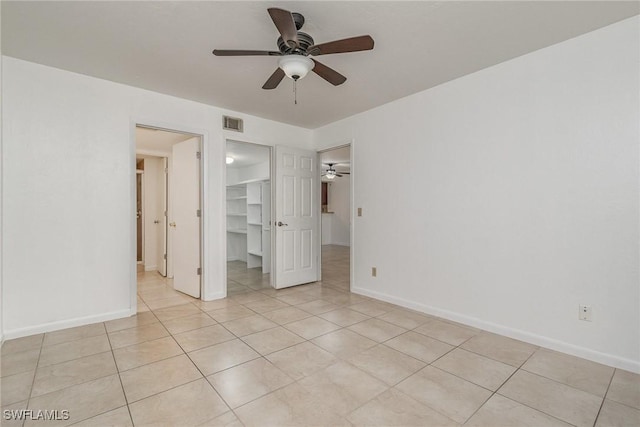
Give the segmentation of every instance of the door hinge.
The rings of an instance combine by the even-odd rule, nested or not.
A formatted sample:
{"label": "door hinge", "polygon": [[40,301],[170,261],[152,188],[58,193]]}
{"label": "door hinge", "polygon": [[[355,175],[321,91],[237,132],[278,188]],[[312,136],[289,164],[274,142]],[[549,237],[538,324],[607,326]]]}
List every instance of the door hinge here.
{"label": "door hinge", "polygon": [[167,259],[167,255],[166,252],[163,256],[163,259],[166,260]]}
{"label": "door hinge", "polygon": [[165,167],[164,169],[164,173],[167,174],[168,174],[168,167]]}
{"label": "door hinge", "polygon": [[196,215],[198,216],[196,217],[201,217],[201,211],[202,210],[198,209]]}
{"label": "door hinge", "polygon": [[197,275],[201,275],[201,271],[202,272],[200,267],[198,267],[197,270]]}
{"label": "door hinge", "polygon": [[201,152],[197,151],[199,152],[196,152],[196,155],[197,159],[201,159]]}
{"label": "door hinge", "polygon": [[165,209],[164,214],[164,216],[167,217],[167,212]]}

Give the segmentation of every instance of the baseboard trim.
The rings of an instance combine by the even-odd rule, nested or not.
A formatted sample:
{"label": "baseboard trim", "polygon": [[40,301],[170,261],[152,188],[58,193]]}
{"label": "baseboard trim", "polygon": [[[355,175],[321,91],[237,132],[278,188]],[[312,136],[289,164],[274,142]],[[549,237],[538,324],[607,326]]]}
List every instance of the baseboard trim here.
{"label": "baseboard trim", "polygon": [[137,314],[137,309],[127,309],[114,312],[105,313],[99,315],[89,316],[46,323],[44,324],[4,331],[4,338],[8,340],[33,335],[35,334],[55,331],[72,327],[80,326],[128,317]]}
{"label": "baseboard trim", "polygon": [[217,292],[209,295],[205,295],[203,298],[204,301],[211,301],[226,298],[226,292],[222,291],[224,292]]}
{"label": "baseboard trim", "polygon": [[571,344],[547,337],[497,324],[461,314],[389,295],[355,286],[351,288],[351,292],[398,305],[407,308],[484,330],[564,353],[590,360],[599,363],[633,372],[640,373],[640,362],[610,354]]}

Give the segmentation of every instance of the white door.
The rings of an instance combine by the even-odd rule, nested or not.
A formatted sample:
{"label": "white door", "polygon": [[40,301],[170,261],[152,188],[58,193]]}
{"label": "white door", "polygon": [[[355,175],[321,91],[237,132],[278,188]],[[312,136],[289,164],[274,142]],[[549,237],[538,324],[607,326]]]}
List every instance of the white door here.
{"label": "white door", "polygon": [[174,289],[199,299],[200,295],[200,218],[198,214],[200,207],[200,181],[199,138],[193,138],[177,144],[172,147],[171,200],[172,219],[170,223],[170,231],[172,235],[172,246]]}
{"label": "white door", "polygon": [[167,218],[168,210],[167,202],[168,178],[168,160],[166,157],[161,159],[161,176],[159,181],[158,214],[161,219],[160,220],[158,236],[158,259],[159,273],[163,276],[167,277],[167,231],[168,223]]}
{"label": "white door", "polygon": [[316,169],[316,152],[312,151],[281,146],[277,146],[275,150],[275,178],[273,186],[275,190],[275,215],[273,219],[273,225],[275,229],[275,268],[274,287],[278,289],[310,282],[316,281],[318,277],[318,265],[317,242],[319,227],[317,215],[318,210],[315,205],[319,199],[318,188],[319,173]]}

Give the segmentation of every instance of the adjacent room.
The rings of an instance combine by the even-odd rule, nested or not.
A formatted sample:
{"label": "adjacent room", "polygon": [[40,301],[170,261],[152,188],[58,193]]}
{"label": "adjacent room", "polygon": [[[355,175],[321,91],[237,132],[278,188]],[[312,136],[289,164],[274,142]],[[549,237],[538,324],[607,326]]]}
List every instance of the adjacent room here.
{"label": "adjacent room", "polygon": [[0,1],[1,65],[0,389],[3,425],[166,426],[638,426],[640,422],[640,3],[636,1],[319,1],[78,2],[54,1]]}

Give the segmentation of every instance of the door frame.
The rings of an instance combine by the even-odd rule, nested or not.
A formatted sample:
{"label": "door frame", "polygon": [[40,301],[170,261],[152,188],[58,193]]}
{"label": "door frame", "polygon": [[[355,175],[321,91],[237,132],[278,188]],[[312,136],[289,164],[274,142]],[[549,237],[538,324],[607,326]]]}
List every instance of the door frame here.
{"label": "door frame", "polygon": [[[274,158],[274,145],[258,143],[234,137],[224,137],[224,145],[225,161],[227,152],[226,149],[228,141],[253,145],[269,149],[269,179],[271,183],[271,187],[270,195],[271,201],[270,218],[273,223],[275,204],[275,193],[273,185],[274,167],[273,156]],[[227,186],[226,161],[224,164],[223,185],[224,191],[222,195],[222,204],[224,215],[224,240],[223,259],[225,260],[224,277],[224,298],[227,297],[228,278],[227,271],[227,241],[228,235],[226,231],[227,227],[227,217],[226,213],[227,209],[226,190]],[[269,283],[272,287],[274,282],[275,255],[274,257],[275,243],[274,235],[275,229],[271,223],[270,228],[270,243],[271,249],[270,264]]]}
{"label": "door frame", "polygon": [[[319,191],[321,191],[321,185],[322,163],[320,158],[320,154],[326,152],[346,147],[350,147],[350,252],[350,283],[349,290],[353,288],[355,281],[355,230],[355,225],[356,213],[354,192],[355,184],[355,140],[351,139],[334,145],[330,145],[317,150],[318,156],[317,163],[318,167]],[[318,240],[318,251],[320,255],[319,272],[319,276],[318,280],[322,281],[322,241],[321,236]],[[318,203],[319,230],[322,234],[322,210],[321,203]]]}
{"label": "door frame", "polygon": [[130,264],[130,315],[137,315],[137,281],[136,242],[136,220],[135,216],[136,206],[136,128],[141,127],[191,135],[200,138],[200,204],[201,213],[200,222],[200,264],[201,268],[200,285],[200,299],[204,300],[207,289],[208,268],[204,260],[208,259],[209,248],[208,235],[209,225],[206,213],[209,211],[208,200],[205,196],[209,189],[208,180],[209,176],[208,167],[209,136],[207,131],[186,125],[163,122],[146,118],[131,118],[129,127],[130,169],[130,240],[129,254]]}
{"label": "door frame", "polygon": [[[145,217],[144,219],[145,211],[144,207],[145,203],[145,196],[144,173],[144,169],[136,169],[136,216],[137,214],[137,203],[138,199],[137,190],[137,180],[140,175],[140,199],[141,203],[140,212],[140,222],[141,246],[140,250],[141,254],[141,259],[139,262],[137,259],[137,246],[136,249],[136,266],[142,264],[144,270],[145,260]],[[137,231],[138,233],[137,221],[136,223],[136,247],[137,245]]]}

